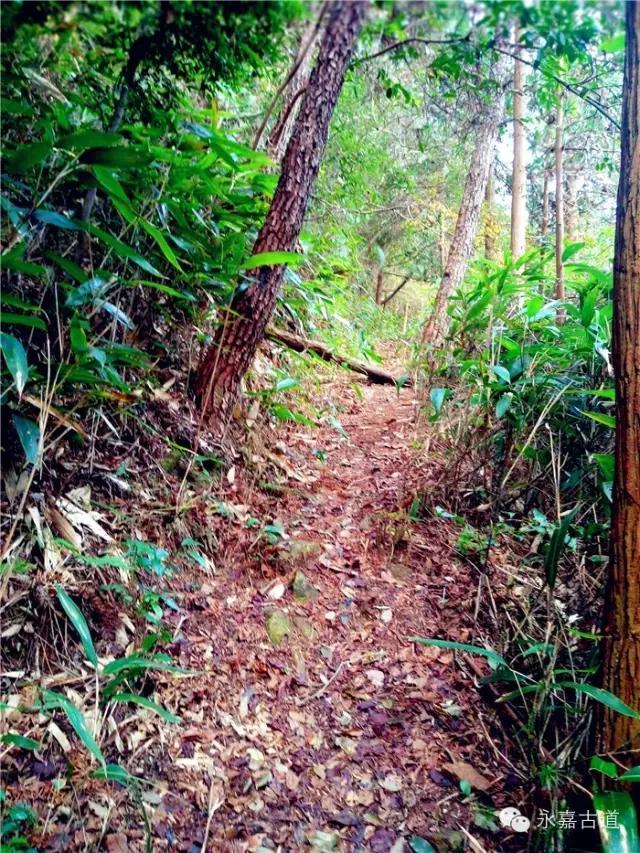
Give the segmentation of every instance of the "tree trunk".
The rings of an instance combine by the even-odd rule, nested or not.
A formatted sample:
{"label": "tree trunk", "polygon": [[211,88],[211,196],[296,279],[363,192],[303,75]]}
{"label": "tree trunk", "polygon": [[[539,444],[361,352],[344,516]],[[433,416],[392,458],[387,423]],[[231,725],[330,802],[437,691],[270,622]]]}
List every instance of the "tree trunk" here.
{"label": "tree trunk", "polygon": [[[562,257],[564,249],[564,226],[563,153],[564,107],[564,94],[561,90],[558,94],[558,101],[556,115],[555,150],[555,239],[556,273],[555,298],[563,301],[565,297],[564,278],[564,270]],[[560,306],[557,311],[557,323],[564,323],[564,309]]]}
{"label": "tree trunk", "polygon": [[481,210],[491,163],[497,140],[499,125],[504,115],[505,86],[505,65],[502,59],[497,62],[496,75],[498,90],[484,110],[484,120],[479,129],[460,208],[444,271],[429,320],[423,328],[422,343],[438,344],[447,333],[450,321],[446,310],[447,302],[452,293],[461,285],[472,251],[479,224]]}
{"label": "tree trunk", "polygon": [[[640,2],[628,2],[626,6],[626,51],[624,75],[620,182],[618,187],[614,271],[613,354],[616,391],[616,433],[611,562],[605,608],[603,679],[605,687],[635,709],[640,709],[639,693],[640,677]],[[640,720],[620,715],[605,707],[601,733],[602,746],[605,751],[640,749]]]}
{"label": "tree trunk", "polygon": [[566,173],[565,188],[565,234],[567,242],[575,242],[577,238],[578,212],[578,189],[579,175],[575,172]]}
{"label": "tree trunk", "polygon": [[408,275],[403,278],[399,285],[386,297],[382,300],[382,304],[383,308],[401,291],[410,280],[412,276]]}
{"label": "tree trunk", "polygon": [[[300,337],[289,332],[268,326],[265,331],[265,337],[282,344],[299,353],[311,352],[325,361],[336,363],[343,367],[367,377],[369,381],[375,384],[384,384],[397,385],[399,380],[391,374],[376,366],[357,361],[348,357],[344,357],[334,353],[330,348],[321,342]],[[403,377],[403,386],[412,384],[410,378]]]}
{"label": "tree trunk", "polygon": [[548,232],[549,220],[549,171],[545,167],[543,180],[542,203],[540,227],[540,239],[542,244],[545,244]]}
{"label": "tree trunk", "polygon": [[495,179],[493,163],[490,167],[486,185],[485,198],[485,223],[484,236],[485,258],[489,260],[496,260],[496,243],[497,225],[495,213],[496,198],[495,195]]}
{"label": "tree trunk", "polygon": [[[292,251],[296,245],[306,212],[312,188],[318,173],[331,119],[366,11],[366,0],[337,0],[332,6],[316,64],[312,73],[283,162],[280,177],[270,208],[253,249],[253,254],[277,251]],[[213,342],[204,355],[196,379],[196,395],[203,414],[218,428],[228,419],[239,390],[241,380],[248,369],[273,311],[286,267],[280,264],[261,268],[248,287],[236,290],[230,306],[224,311]]]}
{"label": "tree trunk", "polygon": [[[511,232],[511,252],[514,259],[518,259],[526,251],[526,220],[527,216],[526,201],[526,133],[523,121],[525,109],[525,103],[523,90],[524,80],[524,66],[522,62],[515,60],[514,67],[513,104],[513,156],[512,179]],[[515,43],[519,43],[520,29],[516,26],[515,33]]]}
{"label": "tree trunk", "polygon": [[269,136],[267,143],[267,151],[276,163],[281,163],[287,147],[295,122],[296,110],[300,103],[309,82],[314,54],[322,33],[322,25],[326,10],[324,5],[316,20],[310,21],[302,35],[299,48],[291,75],[284,92],[284,98],[279,116]]}
{"label": "tree trunk", "polygon": [[383,304],[384,273],[382,266],[378,270],[376,278],[375,303],[377,305]]}

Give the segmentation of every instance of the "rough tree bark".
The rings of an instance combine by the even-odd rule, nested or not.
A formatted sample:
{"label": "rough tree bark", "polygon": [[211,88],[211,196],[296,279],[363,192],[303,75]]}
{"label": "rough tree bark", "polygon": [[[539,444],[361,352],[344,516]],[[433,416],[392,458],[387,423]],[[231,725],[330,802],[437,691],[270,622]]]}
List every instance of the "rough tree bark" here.
{"label": "rough tree bark", "polygon": [[382,267],[380,267],[377,272],[376,279],[375,302],[376,305],[379,305],[383,304],[384,276],[384,272]]}
{"label": "rough tree bark", "polygon": [[[526,222],[527,218],[526,199],[526,133],[524,123],[525,103],[523,90],[524,80],[524,64],[516,59],[514,63],[513,104],[513,154],[512,177],[511,232],[511,252],[514,259],[518,258],[526,251]],[[520,29],[516,26],[515,33],[515,43],[519,43]]]}
{"label": "rough tree bark", "polygon": [[[605,627],[603,677],[605,687],[635,709],[640,709],[639,693],[640,677],[640,2],[626,3],[626,46],[621,143],[621,167],[617,201],[615,256],[614,265],[613,357],[616,391],[616,433],[611,562],[605,606]],[[640,720],[617,714],[605,708],[601,730],[601,744],[604,751],[640,749]],[[633,765],[638,760],[630,755]]]}
{"label": "rough tree bark", "polygon": [[[556,114],[555,145],[554,149],[555,155],[555,251],[556,269],[555,298],[563,301],[565,297],[564,276],[564,269],[562,257],[564,249],[564,190],[563,157],[564,107],[564,94],[561,90],[558,94],[558,100]],[[557,323],[564,323],[564,309],[559,307],[557,313]]]}
{"label": "rough tree bark", "polygon": [[479,128],[455,228],[444,271],[429,320],[423,328],[422,343],[436,344],[445,336],[449,325],[449,319],[446,309],[448,299],[461,284],[473,249],[473,245],[478,229],[481,210],[491,163],[497,140],[500,122],[503,118],[506,82],[506,63],[502,57],[496,64],[495,77],[499,88],[485,108],[483,121]]}
{"label": "rough tree bark", "polygon": [[[316,63],[307,88],[283,162],[279,181],[268,213],[255,243],[253,254],[277,251],[292,251],[299,236],[308,204],[312,187],[318,173],[331,119],[366,11],[367,0],[339,1],[331,4],[329,16]],[[207,417],[214,426],[220,426],[228,419],[238,392],[241,380],[251,363],[274,308],[285,270],[284,264],[262,268],[248,287],[236,290],[230,306],[224,313],[215,333],[214,341],[204,354],[196,377],[195,388],[203,417]]]}

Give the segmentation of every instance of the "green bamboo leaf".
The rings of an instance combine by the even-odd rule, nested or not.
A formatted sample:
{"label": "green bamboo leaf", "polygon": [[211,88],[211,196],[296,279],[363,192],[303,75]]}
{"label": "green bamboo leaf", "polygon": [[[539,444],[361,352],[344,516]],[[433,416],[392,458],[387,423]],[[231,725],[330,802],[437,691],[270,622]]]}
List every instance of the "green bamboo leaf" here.
{"label": "green bamboo leaf", "polygon": [[143,270],[159,277],[163,277],[159,271],[137,253],[134,249],[107,232],[92,224],[87,224],[87,228],[89,232],[100,239],[114,250],[118,256],[130,259]]}
{"label": "green bamboo leaf", "polygon": [[42,709],[46,711],[57,709],[64,711],[71,725],[82,742],[91,754],[104,766],[105,762],[104,757],[88,726],[83,713],[65,696],[55,691],[45,690],[43,694],[43,698]]}
{"label": "green bamboo leaf", "polygon": [[640,765],[636,765],[624,773],[619,777],[620,781],[629,782],[640,782]]}
{"label": "green bamboo leaf", "polygon": [[111,701],[131,703],[137,704],[143,707],[153,711],[169,723],[179,723],[181,718],[170,712],[162,706],[146,697],[137,694],[125,693],[120,693],[110,697]]}
{"label": "green bamboo leaf", "polygon": [[65,215],[53,210],[37,209],[32,214],[33,218],[44,224],[67,230],[72,230],[76,231],[82,229],[78,225]]}
{"label": "green bamboo leaf", "polygon": [[573,510],[564,517],[561,523],[554,528],[545,556],[544,566],[546,582],[552,590],[555,585],[559,561],[566,544],[569,527],[573,520],[577,511],[578,505]]}
{"label": "green bamboo leaf", "polygon": [[183,271],[174,252],[168,244],[160,229],[143,219],[139,219],[139,224],[155,241],[167,260],[177,269],[181,272]]}
{"label": "green bamboo leaf", "polygon": [[559,682],[556,686],[566,689],[571,689],[578,693],[582,693],[619,713],[636,719],[640,719],[640,713],[633,709],[612,693],[604,689],[593,686],[589,684],[577,682]]}
{"label": "green bamboo leaf", "polygon": [[22,344],[18,339],[4,332],[0,332],[0,348],[9,371],[15,383],[18,394],[21,395],[28,379],[28,362],[26,353]]}
{"label": "green bamboo leaf", "polygon": [[9,325],[14,325],[25,326],[30,328],[34,328],[47,332],[47,325],[41,318],[28,315],[0,312],[0,323],[2,326]]}
{"label": "green bamboo leaf", "polygon": [[418,643],[422,645],[467,652],[485,657],[494,667],[502,666],[508,668],[507,662],[498,654],[490,649],[469,644],[443,640],[415,637],[411,637],[410,642]]}
{"label": "green bamboo leaf", "polygon": [[62,138],[57,142],[57,147],[73,150],[83,150],[91,148],[104,147],[110,147],[118,144],[122,141],[122,137],[115,133],[86,129],[77,131]]}
{"label": "green bamboo leaf", "polygon": [[98,165],[115,168],[125,169],[148,166],[154,156],[148,152],[126,146],[118,146],[116,147],[98,147],[87,150],[81,155],[80,162],[91,165]]}
{"label": "green bamboo leaf", "polygon": [[150,658],[144,657],[141,655],[130,655],[132,656],[117,659],[107,664],[103,670],[105,675],[113,675],[125,671],[129,671],[133,672],[151,670],[159,670],[182,674],[195,674],[194,672],[180,668],[168,660],[158,656]]}
{"label": "green bamboo leaf", "polygon": [[612,429],[615,429],[616,423],[615,417],[601,413],[583,411],[582,414],[599,423]]}
{"label": "green bamboo leaf", "polygon": [[599,793],[594,796],[594,802],[603,849],[603,853],[636,853],[640,848],[640,840],[638,836],[638,819],[634,803],[630,795],[625,792],[617,791],[613,792]]}
{"label": "green bamboo leaf", "polygon": [[16,733],[9,732],[0,736],[0,742],[7,745],[16,746],[19,748],[33,751],[38,750],[41,746],[40,742],[31,738],[25,737]]}
{"label": "green bamboo leaf", "polygon": [[111,170],[103,166],[93,166],[93,172],[97,180],[110,196],[128,204],[129,200],[123,188]]}
{"label": "green bamboo leaf", "polygon": [[590,761],[589,768],[592,771],[601,773],[609,778],[616,779],[618,778],[618,769],[616,764],[612,762],[604,760],[598,756],[593,756]]}
{"label": "green bamboo leaf", "polygon": [[273,266],[285,264],[294,266],[298,266],[303,262],[304,258],[299,254],[294,252],[280,251],[258,253],[251,256],[240,269],[249,270],[266,266]]}
{"label": "green bamboo leaf", "polygon": [[76,630],[79,636],[87,659],[96,667],[98,666],[98,660],[89,627],[84,616],[81,611],[62,586],[58,584],[55,588],[59,601]]}
{"label": "green bamboo leaf", "polygon": [[40,448],[40,440],[41,436],[40,429],[37,423],[14,413],[12,420],[25,454],[27,461],[34,466],[38,463]]}

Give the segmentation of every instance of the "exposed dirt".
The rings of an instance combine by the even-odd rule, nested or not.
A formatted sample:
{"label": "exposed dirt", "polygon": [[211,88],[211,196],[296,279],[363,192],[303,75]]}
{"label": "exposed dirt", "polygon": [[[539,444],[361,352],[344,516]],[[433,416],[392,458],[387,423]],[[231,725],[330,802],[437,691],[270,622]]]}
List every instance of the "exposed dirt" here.
{"label": "exposed dirt", "polygon": [[[412,503],[418,489],[427,488],[440,463],[424,458],[415,447],[415,405],[412,391],[360,384],[360,396],[346,378],[330,385],[327,393],[340,408],[340,424],[324,422],[318,430],[298,425],[287,433],[279,455],[280,483],[258,486],[241,465],[227,476],[214,514],[211,500],[194,502],[188,515],[164,530],[164,536],[215,534],[219,541],[207,570],[195,566],[168,581],[181,607],[173,615],[173,654],[196,676],[155,676],[155,698],[183,719],[175,726],[144,713],[118,719],[117,730],[103,733],[115,762],[118,737],[128,746],[127,770],[156,784],[142,789],[154,850],[211,851],[304,850],[402,851],[411,836],[423,836],[439,850],[464,849],[470,833],[487,849],[521,849],[525,846],[502,830],[496,836],[482,832],[482,805],[494,808],[517,798],[511,769],[495,756],[507,746],[492,742],[492,710],[484,704],[466,666],[460,666],[451,651],[411,643],[414,636],[472,641],[477,576],[453,554],[455,531],[444,519],[413,520]],[[40,844],[49,849],[145,850],[141,802],[130,790],[85,778],[74,804],[67,790],[53,791],[49,775],[24,767],[23,800],[51,809]],[[162,520],[139,517],[136,525],[163,539]],[[253,515],[272,521],[270,536],[251,526]],[[470,781],[474,797],[466,800],[458,785],[462,778]]]}

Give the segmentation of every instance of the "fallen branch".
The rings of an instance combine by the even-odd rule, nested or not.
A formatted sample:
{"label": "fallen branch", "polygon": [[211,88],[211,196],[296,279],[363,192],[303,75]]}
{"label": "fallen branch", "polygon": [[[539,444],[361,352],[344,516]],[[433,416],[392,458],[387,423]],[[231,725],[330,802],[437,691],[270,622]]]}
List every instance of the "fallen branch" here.
{"label": "fallen branch", "polygon": [[[398,385],[399,379],[387,372],[377,367],[335,354],[331,349],[321,342],[303,338],[286,331],[269,326],[266,330],[265,337],[282,344],[299,353],[310,352],[329,362],[333,362],[367,377],[371,383],[382,384]],[[406,385],[411,385],[412,380],[408,379],[401,384]]]}

